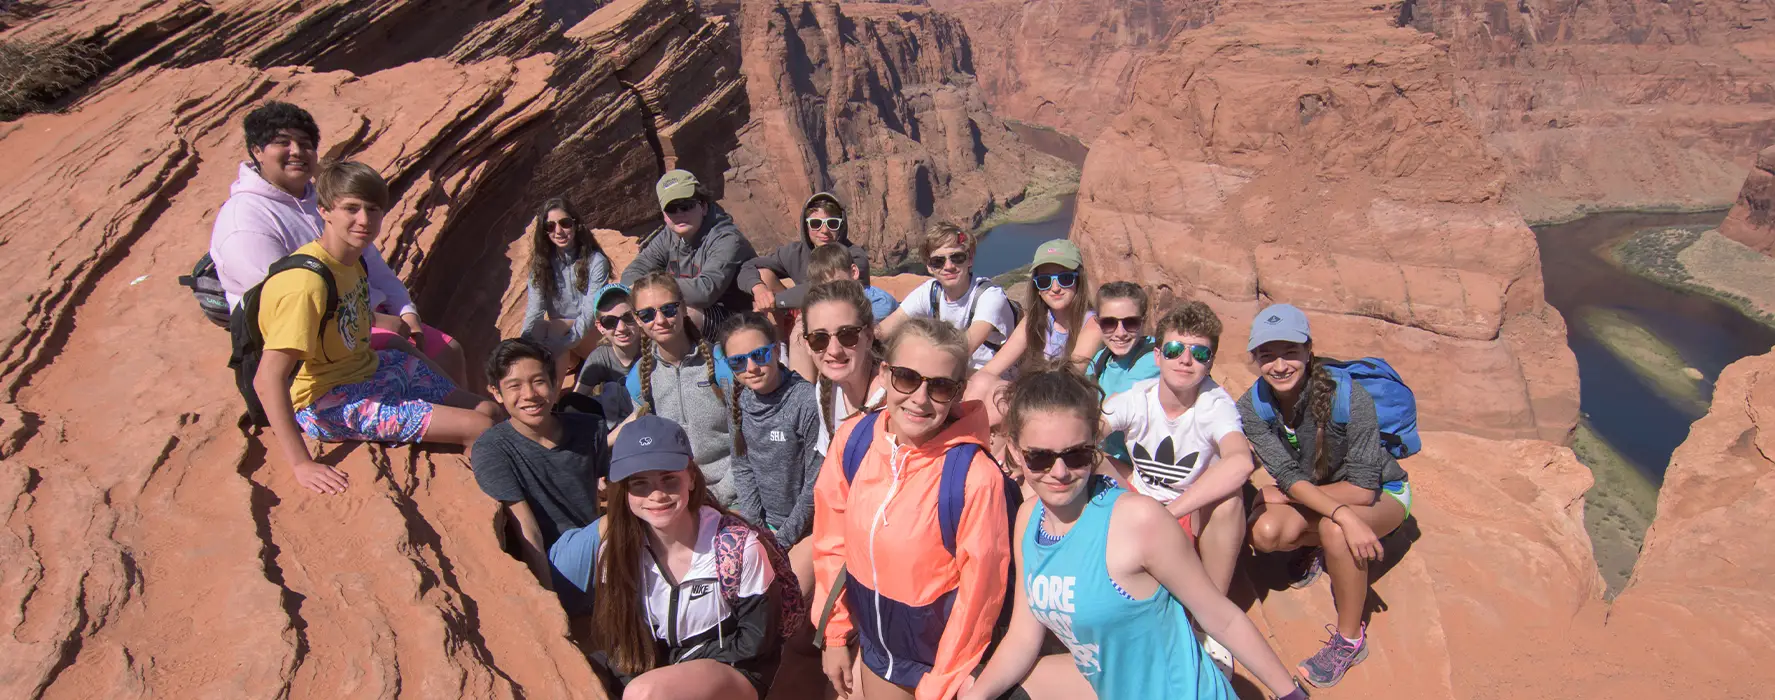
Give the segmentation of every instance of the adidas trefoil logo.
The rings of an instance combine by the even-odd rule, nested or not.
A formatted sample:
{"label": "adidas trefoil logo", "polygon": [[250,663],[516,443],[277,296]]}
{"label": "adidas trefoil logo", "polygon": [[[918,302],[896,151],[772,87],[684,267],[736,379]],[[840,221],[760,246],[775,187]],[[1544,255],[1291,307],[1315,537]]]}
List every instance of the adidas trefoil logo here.
{"label": "adidas trefoil logo", "polygon": [[1190,478],[1194,471],[1201,452],[1193,452],[1178,459],[1174,457],[1173,438],[1168,436],[1158,446],[1155,454],[1149,454],[1143,446],[1138,444],[1133,446],[1132,455],[1137,475],[1149,485],[1168,490],[1174,490]]}

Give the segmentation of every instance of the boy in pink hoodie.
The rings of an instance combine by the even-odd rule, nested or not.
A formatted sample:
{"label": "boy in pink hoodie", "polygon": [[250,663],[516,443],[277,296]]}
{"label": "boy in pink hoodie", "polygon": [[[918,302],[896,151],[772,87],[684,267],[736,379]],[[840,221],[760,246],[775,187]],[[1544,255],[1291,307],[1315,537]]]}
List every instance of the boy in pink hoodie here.
{"label": "boy in pink hoodie", "polygon": [[[321,236],[322,220],[312,179],[317,167],[319,132],[311,114],[293,104],[271,101],[249,113],[243,121],[250,160],[242,162],[228,200],[216,214],[209,251],[230,308],[237,307],[244,293],[263,280],[271,264]],[[451,336],[421,321],[416,308],[403,284],[372,245],[365,249],[364,259],[376,321],[370,332],[373,349],[408,349],[408,343],[428,354],[458,386],[465,385],[465,361],[462,348]]]}

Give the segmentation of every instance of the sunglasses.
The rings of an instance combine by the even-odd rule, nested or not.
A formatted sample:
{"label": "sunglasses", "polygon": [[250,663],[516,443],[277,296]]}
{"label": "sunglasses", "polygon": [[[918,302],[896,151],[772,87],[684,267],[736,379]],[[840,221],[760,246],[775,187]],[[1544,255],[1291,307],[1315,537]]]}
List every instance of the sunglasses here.
{"label": "sunglasses", "polygon": [[550,229],[568,231],[572,231],[576,223],[573,219],[567,218],[548,222],[547,223]]}
{"label": "sunglasses", "polygon": [[678,316],[680,308],[680,302],[673,302],[662,305],[657,308],[640,308],[633,311],[634,316],[643,324],[651,324],[654,320],[657,313],[668,320],[674,319]]}
{"label": "sunglasses", "polygon": [[959,268],[964,266],[969,262],[970,256],[968,252],[958,252],[944,256],[940,255],[932,256],[926,260],[927,268],[933,270],[942,269],[946,267],[945,261]]}
{"label": "sunglasses", "polygon": [[[636,323],[635,313],[626,313],[621,315],[609,314],[600,316],[598,320],[598,325],[605,330],[613,331],[621,325],[625,323],[632,324]],[[669,318],[673,314],[667,314]]]}
{"label": "sunglasses", "polygon": [[1061,288],[1072,288],[1077,282],[1079,273],[1072,271],[1058,273],[1033,275],[1032,280],[1036,288],[1041,291],[1047,291],[1057,282]]}
{"label": "sunglasses", "polygon": [[666,204],[663,208],[664,212],[670,214],[676,214],[690,211],[698,206],[697,200],[690,198],[675,200]]}
{"label": "sunglasses", "polygon": [[824,353],[832,339],[836,338],[841,345],[846,348],[855,348],[859,343],[863,327],[856,325],[840,326],[835,333],[821,330],[803,334],[803,338],[808,345],[810,350],[816,353]]}
{"label": "sunglasses", "polygon": [[1178,359],[1187,351],[1195,362],[1202,363],[1208,362],[1213,356],[1212,349],[1207,345],[1188,344],[1175,340],[1164,343],[1159,349],[1160,354],[1166,359],[1173,360]]}
{"label": "sunglasses", "polygon": [[1140,316],[1123,317],[1111,317],[1099,316],[1097,321],[1103,334],[1107,335],[1116,332],[1118,327],[1128,332],[1139,333],[1144,321]]}
{"label": "sunglasses", "polygon": [[962,381],[946,377],[928,377],[908,368],[889,365],[890,383],[893,389],[903,394],[914,394],[922,384],[928,386],[927,395],[932,402],[947,404],[954,400],[963,389]]}
{"label": "sunglasses", "polygon": [[736,373],[745,372],[748,368],[748,363],[754,364],[760,367],[768,366],[774,362],[776,348],[775,344],[767,344],[744,354],[727,356],[726,361],[731,370]]}
{"label": "sunglasses", "polygon": [[842,224],[844,219],[838,217],[824,218],[813,218],[811,217],[806,219],[807,226],[811,229],[837,230]]}
{"label": "sunglasses", "polygon": [[1057,460],[1063,462],[1066,468],[1072,470],[1088,469],[1094,465],[1097,449],[1094,445],[1085,444],[1061,451],[1034,449],[1022,449],[1025,467],[1032,473],[1044,473],[1050,470]]}

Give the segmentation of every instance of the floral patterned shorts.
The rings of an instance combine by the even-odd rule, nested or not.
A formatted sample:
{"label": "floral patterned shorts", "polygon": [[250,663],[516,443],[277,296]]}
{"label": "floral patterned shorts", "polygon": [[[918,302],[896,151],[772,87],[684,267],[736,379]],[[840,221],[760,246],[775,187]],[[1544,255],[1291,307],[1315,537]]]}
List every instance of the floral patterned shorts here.
{"label": "floral patterned shorts", "polygon": [[451,381],[435,372],[424,362],[401,350],[382,350],[377,352],[378,368],[370,379],[358,383],[335,387],[312,404],[296,412],[296,420],[307,435],[325,442],[359,441],[414,443],[423,440],[435,404],[457,389]]}

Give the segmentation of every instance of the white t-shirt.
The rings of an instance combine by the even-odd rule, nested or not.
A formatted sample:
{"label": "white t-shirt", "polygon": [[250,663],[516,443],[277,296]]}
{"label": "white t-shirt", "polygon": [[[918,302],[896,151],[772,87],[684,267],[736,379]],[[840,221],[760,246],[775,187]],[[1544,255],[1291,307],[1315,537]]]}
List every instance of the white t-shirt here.
{"label": "white t-shirt", "polygon": [[[976,349],[971,359],[971,368],[978,369],[989,362],[996,352],[986,344],[1002,345],[1015,327],[1013,310],[1005,291],[988,278],[977,277],[966,296],[954,303],[939,289],[940,318],[966,333],[968,329],[963,323],[971,306],[974,310],[972,322],[988,322],[995,328],[980,347]],[[900,308],[910,317],[931,317],[930,288],[939,282],[931,280],[913,289],[901,302]]]}
{"label": "white t-shirt", "polygon": [[1125,432],[1135,474],[1134,489],[1163,503],[1174,501],[1218,456],[1218,441],[1230,434],[1243,432],[1235,400],[1211,379],[1205,379],[1194,404],[1175,420],[1168,420],[1158,394],[1165,389],[1158,378],[1141,381],[1128,390],[1109,398],[1104,405],[1104,413],[1111,430]]}

